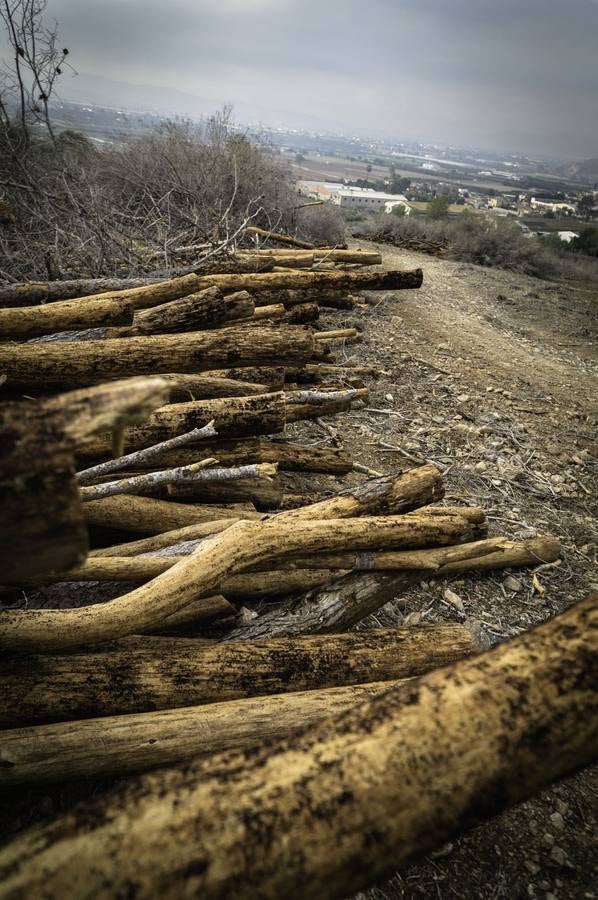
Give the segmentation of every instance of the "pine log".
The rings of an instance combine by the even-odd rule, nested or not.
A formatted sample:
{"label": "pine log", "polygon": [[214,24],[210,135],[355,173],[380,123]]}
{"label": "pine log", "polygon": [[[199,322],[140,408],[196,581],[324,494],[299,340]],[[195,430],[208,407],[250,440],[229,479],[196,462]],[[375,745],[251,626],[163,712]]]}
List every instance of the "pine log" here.
{"label": "pine log", "polygon": [[286,311],[283,303],[257,307],[252,318],[243,323],[254,327],[265,321],[274,319],[278,322],[282,322],[290,324],[309,324],[318,321],[319,317],[319,303],[312,302],[293,305]]}
{"label": "pine log", "polygon": [[[284,489],[280,476],[263,474],[256,477],[240,478],[232,480],[212,481],[191,480],[180,484],[176,483],[150,493],[154,496],[163,496],[177,502],[184,499],[188,502],[219,503],[251,503],[258,511],[271,511],[279,508],[284,497]],[[244,469],[275,465],[267,463],[238,467]]]}
{"label": "pine log", "polygon": [[[221,581],[260,562],[286,553],[344,549],[349,546],[357,549],[425,547],[457,543],[465,539],[471,524],[457,517],[384,516],[349,519],[296,521],[288,512],[260,522],[240,521],[201,544],[194,553],[149,583],[111,601],[82,608],[53,610],[37,609],[5,611],[0,618],[0,649],[23,652],[56,650],[116,639],[157,624],[198,597],[212,592]],[[148,502],[147,498],[129,497],[114,497],[86,504],[86,509],[97,505]],[[178,507],[183,504],[165,504]]]}
{"label": "pine log", "polygon": [[[154,411],[145,425],[127,429],[123,448],[129,453],[172,439],[178,435],[204,426],[213,420],[218,435],[224,437],[241,437],[254,434],[275,434],[283,431],[286,423],[286,408],[283,394],[278,392],[246,397],[224,398],[202,401],[194,401],[166,405]],[[101,458],[110,452],[110,438],[106,435],[81,449],[80,460]],[[200,442],[196,449],[203,449]]]}
{"label": "pine log", "polygon": [[349,263],[367,266],[382,265],[382,256],[378,251],[337,249],[332,248],[317,248],[313,250],[281,250],[273,249],[247,250],[242,252],[243,258],[271,258],[277,261],[280,257],[297,258],[310,256],[319,261],[323,260],[338,263]]}
{"label": "pine log", "polygon": [[198,374],[172,374],[168,373],[160,376],[166,380],[170,387],[170,402],[182,402],[191,400],[208,399],[223,397],[231,397],[248,396],[266,393],[271,390],[270,383],[258,383],[237,379]]}
{"label": "pine log", "polygon": [[242,251],[241,258],[247,262],[261,262],[267,260],[272,262],[274,271],[287,268],[296,270],[305,269],[310,269],[316,261],[314,253],[307,250],[299,252],[293,251],[273,255],[265,254],[253,254]]}
{"label": "pine log", "polygon": [[254,746],[265,741],[274,741],[353,707],[401,683],[397,681],[381,681],[372,683],[242,699],[204,705],[19,728],[2,732],[0,750],[0,787],[8,788],[22,784],[40,784],[85,778],[113,777],[228,750]]}
{"label": "pine log", "polygon": [[[228,440],[208,441],[200,447],[203,454],[216,457],[222,465],[234,465],[243,462],[251,463],[264,462],[277,463],[280,470],[287,471],[317,472],[343,475],[351,471],[353,463],[347,453],[343,449],[306,446],[280,440],[269,441],[263,438],[247,438],[240,440]],[[162,466],[175,466],[189,464],[197,459],[197,452],[193,450],[175,450],[165,452],[157,458]]]}
{"label": "pine log", "polygon": [[1,577],[8,582],[22,581],[24,577],[35,576],[67,568],[84,560],[88,549],[88,541],[79,493],[76,485],[72,438],[65,435],[61,416],[47,415],[33,403],[0,404],[0,563]]}
{"label": "pine log", "polygon": [[172,650],[167,649],[167,638],[162,643],[159,658],[151,651],[131,650],[61,655],[17,656],[0,661],[3,690],[0,700],[0,724],[2,728],[20,725],[105,715],[112,715],[210,703],[247,697],[408,677],[427,671],[476,651],[477,646],[471,631],[464,625],[453,624],[367,630],[355,633],[194,646],[192,642],[171,638]]}
{"label": "pine log", "polygon": [[154,628],[150,627],[142,630],[142,634],[166,636],[179,632],[191,626],[200,626],[217,620],[236,616],[236,608],[223,596],[219,594],[201,597],[165,619],[159,626]]}
{"label": "pine log", "polygon": [[[210,900],[234,895],[239,900],[257,897],[322,900],[346,897],[384,878],[401,866],[594,760],[598,743],[597,647],[597,608],[594,596],[549,622],[494,649],[395,688],[281,743],[193,762],[134,779],[128,788],[117,790],[48,825],[38,826],[18,837],[2,852],[5,896],[67,897],[74,883],[85,886],[85,896],[108,897],[133,892],[138,898],[196,896]],[[164,834],[176,834],[176,841],[165,842]]]}
{"label": "pine log", "polygon": [[0,370],[6,374],[9,385],[36,384],[61,384],[66,386],[98,383],[134,375],[177,371],[184,372],[199,372],[213,369],[222,363],[251,365],[275,361],[282,357],[290,363],[302,363],[308,360],[315,349],[313,333],[303,326],[284,326],[246,330],[242,327],[218,329],[214,331],[57,344],[0,344]]}
{"label": "pine log", "polygon": [[133,304],[117,300],[99,300],[89,306],[80,306],[78,300],[65,300],[41,306],[8,308],[0,309],[0,338],[23,339],[55,332],[118,325],[130,325],[133,320]]}
{"label": "pine log", "polygon": [[87,502],[82,506],[86,524],[147,534],[154,534],[217,519],[241,519],[256,520],[262,517],[253,508],[246,505],[219,506],[211,504],[191,504],[175,503],[154,498],[134,495],[121,495]]}

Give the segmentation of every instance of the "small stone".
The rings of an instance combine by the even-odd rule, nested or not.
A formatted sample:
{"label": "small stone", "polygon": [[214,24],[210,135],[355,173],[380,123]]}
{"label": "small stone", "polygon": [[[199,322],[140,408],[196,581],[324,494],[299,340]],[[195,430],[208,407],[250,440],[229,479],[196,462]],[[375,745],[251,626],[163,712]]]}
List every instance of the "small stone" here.
{"label": "small stone", "polygon": [[394,398],[393,394],[389,393],[388,392],[385,396],[385,400],[389,402],[394,402]]}
{"label": "small stone", "polygon": [[248,623],[254,620],[259,615],[256,611],[244,606],[239,610],[237,621],[242,624]]}
{"label": "small stone", "polygon": [[555,812],[550,816],[550,820],[552,825],[555,829],[560,831],[564,830],[565,825],[563,817],[560,812]]}
{"label": "small stone", "polygon": [[502,485],[502,480],[500,479],[494,478],[496,479],[492,479],[491,482],[493,486],[497,487]]}
{"label": "small stone", "polygon": [[477,472],[482,473],[486,471],[488,467],[486,463],[483,461],[481,461],[477,463],[476,462],[475,469]]}
{"label": "small stone", "polygon": [[413,611],[406,616],[403,624],[406,626],[411,626],[418,625],[421,620],[421,613],[418,611]]}
{"label": "small stone", "polygon": [[470,399],[470,395],[469,395],[465,393],[457,396],[457,401],[463,403],[468,402]]}
{"label": "small stone", "polygon": [[549,891],[548,891],[545,896],[545,900],[557,900],[557,896],[553,893]]}
{"label": "small stone", "polygon": [[462,600],[460,596],[448,588],[445,588],[443,592],[443,599],[452,605],[458,610],[462,612],[465,608]]}
{"label": "small stone", "polygon": [[543,835],[543,841],[546,845],[551,847],[553,846],[555,842],[555,838],[554,837],[551,833],[547,832]]}
{"label": "small stone", "polygon": [[566,855],[564,851],[561,847],[557,846],[553,846],[550,853],[550,857],[557,865],[562,866],[566,864],[567,859]]}
{"label": "small stone", "polygon": [[560,799],[556,799],[555,806],[557,811],[563,816],[567,815],[569,811],[569,805],[565,802]]}
{"label": "small stone", "polygon": [[527,859],[524,862],[525,867],[532,876],[537,874],[540,870],[540,866],[531,860]]}
{"label": "small stone", "polygon": [[437,850],[430,853],[431,858],[439,858],[447,856],[453,851],[454,844],[450,842],[441,847]]}
{"label": "small stone", "polygon": [[513,576],[509,575],[504,579],[503,584],[505,590],[515,592],[520,592],[523,586],[521,581]]}

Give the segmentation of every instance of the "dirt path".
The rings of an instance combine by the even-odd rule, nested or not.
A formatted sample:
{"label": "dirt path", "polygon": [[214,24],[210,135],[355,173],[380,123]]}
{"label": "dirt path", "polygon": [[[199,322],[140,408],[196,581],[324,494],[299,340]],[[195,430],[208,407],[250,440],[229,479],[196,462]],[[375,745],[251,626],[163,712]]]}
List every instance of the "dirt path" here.
{"label": "dirt path", "polygon": [[[558,534],[564,547],[559,566],[514,572],[516,591],[504,572],[455,578],[449,587],[462,599],[463,613],[442,598],[445,584],[430,580],[385,607],[369,624],[476,619],[495,643],[526,629],[563,609],[598,586],[596,562],[596,452],[598,380],[595,337],[598,320],[598,294],[498,270],[435,259],[425,255],[361,242],[361,246],[381,249],[384,267],[424,268],[423,289],[394,293],[377,305],[346,317],[347,324],[365,324],[363,343],[345,347],[344,355],[358,362],[380,365],[381,375],[372,385],[367,407],[334,420],[342,440],[360,460],[380,470],[409,467],[424,459],[434,461],[445,474],[448,497],[482,505],[488,513],[491,533],[524,536],[542,532]],[[424,861],[401,872],[385,886],[361,896],[370,898],[564,898],[597,897],[598,859],[596,806],[598,771],[588,770],[478,829]]]}

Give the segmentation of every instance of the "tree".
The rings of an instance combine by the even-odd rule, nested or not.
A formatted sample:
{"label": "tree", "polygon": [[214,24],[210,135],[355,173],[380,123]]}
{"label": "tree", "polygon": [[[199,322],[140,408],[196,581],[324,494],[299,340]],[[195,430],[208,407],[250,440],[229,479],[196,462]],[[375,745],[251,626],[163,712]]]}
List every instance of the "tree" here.
{"label": "tree", "polygon": [[404,194],[409,187],[411,183],[409,178],[405,177],[397,177],[395,174],[392,178],[388,189],[390,193],[397,194]]}
{"label": "tree", "polygon": [[450,204],[449,198],[444,195],[439,195],[428,203],[427,212],[428,218],[436,220],[447,217]]}
{"label": "tree", "polygon": [[578,202],[578,212],[581,217],[588,219],[595,217],[597,213],[596,210],[597,202],[592,194],[586,194]]}
{"label": "tree", "polygon": [[0,126],[6,134],[17,125],[22,139],[28,145],[30,138],[29,128],[32,124],[43,123],[52,142],[57,142],[50,120],[49,105],[56,80],[63,72],[69,52],[68,48],[59,48],[57,23],[47,26],[43,20],[48,0],[0,0],[0,18],[5,28],[7,42],[12,54],[12,60],[5,63],[0,73]]}
{"label": "tree", "polygon": [[366,171],[369,173],[371,173],[372,169],[372,165],[368,163],[366,167]]}

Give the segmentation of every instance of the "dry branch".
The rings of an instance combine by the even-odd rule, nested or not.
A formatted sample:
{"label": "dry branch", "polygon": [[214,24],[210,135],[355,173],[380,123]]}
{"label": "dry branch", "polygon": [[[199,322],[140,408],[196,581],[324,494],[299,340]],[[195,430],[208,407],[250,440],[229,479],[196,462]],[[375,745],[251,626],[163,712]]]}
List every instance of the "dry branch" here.
{"label": "dry branch", "polygon": [[92,525],[147,534],[155,534],[191,525],[208,522],[215,519],[242,519],[255,520],[261,517],[252,507],[241,505],[219,506],[211,504],[187,504],[170,502],[155,498],[135,495],[121,495],[86,502],[83,506],[84,519],[88,525]]}

